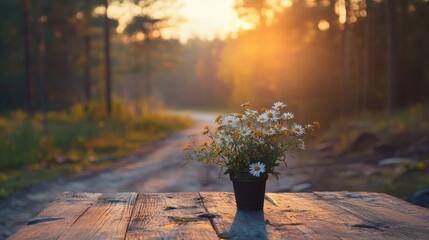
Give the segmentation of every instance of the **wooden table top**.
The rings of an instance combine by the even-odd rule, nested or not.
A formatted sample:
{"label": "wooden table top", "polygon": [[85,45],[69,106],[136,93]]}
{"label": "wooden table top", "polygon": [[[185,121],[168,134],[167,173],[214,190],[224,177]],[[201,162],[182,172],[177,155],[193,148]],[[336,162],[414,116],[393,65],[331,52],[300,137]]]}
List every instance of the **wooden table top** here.
{"label": "wooden table top", "polygon": [[380,239],[429,239],[429,210],[385,194],[360,192],[266,193],[264,211],[236,211],[234,193],[218,192],[172,193],[79,193],[65,192],[14,235],[10,239],[211,239],[227,238],[232,239]]}

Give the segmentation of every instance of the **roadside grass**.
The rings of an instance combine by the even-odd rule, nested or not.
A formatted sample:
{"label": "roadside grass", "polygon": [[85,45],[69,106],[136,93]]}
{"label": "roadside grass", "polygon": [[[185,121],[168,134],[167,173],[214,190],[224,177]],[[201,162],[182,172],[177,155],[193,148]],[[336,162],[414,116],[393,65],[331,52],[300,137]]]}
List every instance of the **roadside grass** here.
{"label": "roadside grass", "polygon": [[[415,105],[402,109],[390,115],[383,113],[364,113],[350,118],[337,121],[316,138],[316,144],[321,144],[329,142],[332,146],[332,157],[339,162],[333,164],[355,164],[363,160],[371,154],[377,154],[370,148],[360,149],[362,150],[350,148],[356,143],[358,138],[364,133],[370,133],[377,137],[376,143],[382,146],[393,146],[395,153],[390,156],[385,152],[380,154],[381,158],[375,157],[371,163],[367,161],[365,164],[370,164],[378,170],[369,175],[361,174],[357,174],[353,176],[340,177],[335,174],[322,178],[319,183],[321,189],[326,190],[338,190],[383,192],[394,196],[403,198],[408,196],[420,189],[429,187],[429,157],[428,152],[429,126],[429,103]],[[395,157],[407,159],[408,161],[395,166],[380,166],[379,161],[388,158],[395,158]],[[352,156],[352,161],[343,159]]]}
{"label": "roadside grass", "polygon": [[82,105],[73,106],[69,111],[49,112],[46,117],[47,123],[45,130],[42,123],[43,117],[40,113],[30,115],[20,110],[0,115],[0,198],[5,198],[15,191],[54,178],[81,172],[85,170],[104,167],[142,147],[146,143],[160,139],[179,130],[186,128],[192,124],[192,120],[185,117],[168,114],[152,114],[139,117],[126,111],[121,105],[117,103],[110,118],[105,117],[103,113],[98,112],[95,105],[90,106],[89,110],[85,112]]}
{"label": "roadside grass", "polygon": [[400,110],[390,115],[385,112],[367,112],[350,117],[346,119],[341,119],[333,122],[329,128],[324,130],[321,135],[316,138],[318,142],[329,140],[335,140],[334,152],[339,153],[345,151],[356,139],[362,132],[371,132],[375,133],[384,140],[388,139],[397,134],[405,132],[417,132],[429,131],[429,103],[424,104],[420,103]]}

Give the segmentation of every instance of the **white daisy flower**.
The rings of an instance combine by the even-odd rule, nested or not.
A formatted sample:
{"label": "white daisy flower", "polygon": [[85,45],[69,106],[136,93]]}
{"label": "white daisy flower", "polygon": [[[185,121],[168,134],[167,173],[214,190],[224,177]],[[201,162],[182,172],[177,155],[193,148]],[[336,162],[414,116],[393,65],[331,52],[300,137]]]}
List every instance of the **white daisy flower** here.
{"label": "white daisy flower", "polygon": [[303,140],[300,140],[300,143],[298,145],[299,148],[303,150],[305,150],[305,146],[306,148],[305,143]]}
{"label": "white daisy flower", "polygon": [[237,124],[238,119],[237,117],[230,115],[227,116],[222,119],[222,125],[233,126],[235,126],[236,122]]}
{"label": "white daisy flower", "polygon": [[291,130],[296,134],[299,136],[304,134],[304,129],[301,125],[294,123],[292,126]]}
{"label": "white daisy flower", "polygon": [[246,109],[245,111],[245,115],[250,116],[256,116],[258,113],[258,111],[250,109]]}
{"label": "white daisy flower", "polygon": [[282,108],[286,107],[286,103],[285,105],[284,103],[279,101],[280,102],[275,102],[273,106],[273,109],[277,110],[281,110]]}
{"label": "white daisy flower", "polygon": [[278,113],[277,111],[273,110],[267,110],[264,114],[266,115],[268,119],[272,121],[276,121],[279,120]]}
{"label": "white daisy flower", "polygon": [[288,128],[280,124],[277,124],[275,127],[275,129],[279,132],[283,132],[288,130]]}
{"label": "white daisy flower", "polygon": [[250,170],[249,173],[256,177],[259,177],[261,173],[264,173],[265,171],[265,164],[258,162],[256,163],[254,163],[250,164],[249,169]]}
{"label": "white daisy flower", "polygon": [[287,113],[283,113],[282,118],[284,120],[289,120],[294,118],[294,114],[290,112],[285,112]]}
{"label": "white daisy flower", "polygon": [[240,113],[235,113],[234,116],[239,120],[243,120],[243,121],[247,119],[246,115],[244,115]]}
{"label": "white daisy flower", "polygon": [[266,136],[267,135],[271,136],[275,134],[277,132],[272,128],[271,128],[265,131]]}
{"label": "white daisy flower", "polygon": [[245,128],[241,128],[239,131],[240,135],[244,137],[250,135],[251,133],[250,129],[247,127],[243,127]]}
{"label": "white daisy flower", "polygon": [[232,142],[232,138],[229,136],[224,135],[220,134],[219,134],[215,137],[215,141],[217,145],[221,145],[223,144]]}
{"label": "white daisy flower", "polygon": [[257,121],[261,123],[267,122],[268,121],[268,117],[265,113],[263,114],[262,114],[257,117]]}
{"label": "white daisy flower", "polygon": [[259,137],[257,137],[252,140],[257,144],[264,144],[265,143],[263,139]]}

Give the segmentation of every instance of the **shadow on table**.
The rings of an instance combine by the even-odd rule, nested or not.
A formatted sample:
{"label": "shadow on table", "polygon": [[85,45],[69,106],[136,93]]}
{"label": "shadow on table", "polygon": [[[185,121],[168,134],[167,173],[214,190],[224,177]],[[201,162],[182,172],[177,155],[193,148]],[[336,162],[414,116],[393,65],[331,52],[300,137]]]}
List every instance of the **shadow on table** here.
{"label": "shadow on table", "polygon": [[229,233],[229,237],[233,239],[268,239],[265,225],[264,214],[262,210],[258,211],[249,211],[237,210],[236,214]]}

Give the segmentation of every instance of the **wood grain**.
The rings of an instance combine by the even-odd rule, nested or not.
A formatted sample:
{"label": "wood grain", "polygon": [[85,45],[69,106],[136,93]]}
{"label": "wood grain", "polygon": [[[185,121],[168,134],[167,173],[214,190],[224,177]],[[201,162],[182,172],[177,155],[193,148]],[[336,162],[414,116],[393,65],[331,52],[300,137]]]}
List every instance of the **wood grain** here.
{"label": "wood grain", "polygon": [[72,228],[70,228],[60,236],[60,239],[124,239],[133,208],[137,197],[137,193],[103,193],[93,205],[72,224]]}
{"label": "wood grain", "polygon": [[209,219],[216,216],[208,215],[203,206],[200,197],[198,193],[158,193],[156,194],[139,194],[136,205],[129,224],[126,239],[214,239],[218,239]]}
{"label": "wood grain", "polygon": [[27,226],[19,230],[11,239],[211,239],[227,238],[232,239],[398,239],[429,239],[429,209],[421,208],[385,194],[360,192],[269,193],[266,194],[264,211],[236,211],[234,193],[218,192],[186,193],[76,193],[66,192],[29,222]]}
{"label": "wood grain", "polygon": [[392,200],[392,197],[385,194],[351,193],[346,192],[317,192],[313,194],[322,199],[323,204],[318,203],[322,207],[328,207],[331,215],[347,216],[356,218],[355,222],[350,222],[346,224],[353,229],[360,228],[364,228],[371,232],[371,236],[375,236],[387,239],[429,239],[429,210],[408,203],[399,199]]}
{"label": "wood grain", "polygon": [[19,240],[28,239],[58,239],[62,234],[70,229],[73,223],[86,211],[93,205],[102,194],[100,193],[78,193],[66,192],[61,194],[57,200],[52,203],[34,218],[28,222],[27,226],[21,229],[9,239]]}
{"label": "wood grain", "polygon": [[[233,193],[226,193],[202,192],[201,195],[204,201],[204,205],[208,212],[218,216],[218,217],[212,219],[213,226],[219,238],[238,239],[267,239],[268,237],[275,236],[279,237],[281,234],[276,233],[269,225],[268,229],[263,211],[238,211],[235,204],[235,198]],[[265,201],[265,207],[273,203]]]}

